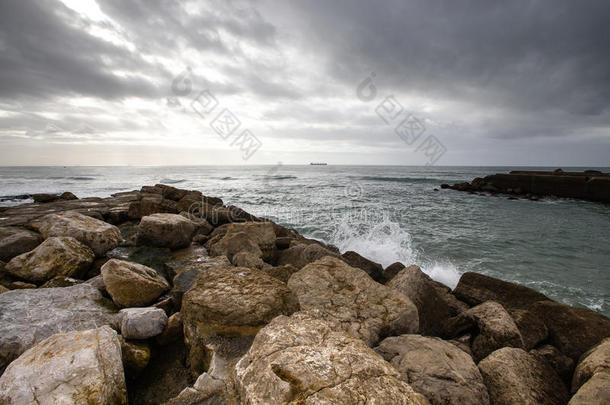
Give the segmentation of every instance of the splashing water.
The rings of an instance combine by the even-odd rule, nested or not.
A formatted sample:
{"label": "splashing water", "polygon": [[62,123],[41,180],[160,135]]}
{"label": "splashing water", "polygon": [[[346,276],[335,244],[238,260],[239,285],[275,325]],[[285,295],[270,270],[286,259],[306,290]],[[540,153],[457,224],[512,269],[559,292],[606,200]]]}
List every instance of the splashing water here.
{"label": "splashing water", "polygon": [[457,285],[460,275],[458,269],[448,260],[438,260],[425,257],[413,247],[411,234],[397,223],[384,216],[382,221],[375,223],[360,222],[356,223],[346,216],[337,223],[334,231],[331,236],[330,243],[338,247],[341,252],[352,250],[371,260],[380,263],[384,268],[393,263],[400,262],[407,266],[417,263],[425,273],[435,280],[453,288]]}

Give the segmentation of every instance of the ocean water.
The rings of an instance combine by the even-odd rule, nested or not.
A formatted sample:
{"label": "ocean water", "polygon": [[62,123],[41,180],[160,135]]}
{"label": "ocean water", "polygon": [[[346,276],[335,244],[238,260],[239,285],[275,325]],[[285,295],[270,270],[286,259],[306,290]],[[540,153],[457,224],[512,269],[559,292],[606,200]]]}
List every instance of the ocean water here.
{"label": "ocean water", "polygon": [[[571,305],[585,306],[610,316],[610,205],[564,199],[546,198],[539,202],[475,195],[449,190],[434,191],[442,184],[471,180],[475,177],[517,169],[505,167],[294,166],[279,165],[275,166],[119,167],[0,167],[0,197],[39,192],[74,192],[78,197],[95,196],[106,197],[113,193],[159,183],[171,184],[181,188],[197,189],[208,195],[217,196],[254,214],[296,229],[302,234],[336,245],[341,251],[354,250],[386,266],[398,260],[406,265],[417,264],[434,279],[454,287],[463,272],[474,271],[532,287],[554,299]],[[522,168],[539,170],[555,168]],[[5,200],[4,205],[16,204]]]}

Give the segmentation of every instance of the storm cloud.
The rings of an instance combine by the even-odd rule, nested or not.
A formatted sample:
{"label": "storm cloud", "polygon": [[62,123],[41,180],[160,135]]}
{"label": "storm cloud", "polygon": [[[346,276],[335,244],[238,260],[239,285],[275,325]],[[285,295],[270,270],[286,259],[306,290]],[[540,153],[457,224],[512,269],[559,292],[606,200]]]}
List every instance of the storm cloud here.
{"label": "storm cloud", "polygon": [[[607,166],[610,153],[610,3],[603,1],[576,2],[567,0],[495,2],[480,0],[445,1],[351,0],[233,1],[53,0],[43,2],[7,0],[0,3],[0,156],[5,164],[106,164],[96,153],[93,162],[86,150],[102,147],[110,153],[126,150],[168,151],[143,155],[130,152],[129,164],[167,164],[179,160],[180,150],[200,150],[206,161],[191,157],[184,164],[244,164],[238,152],[214,132],[209,121],[192,110],[191,103],[202,90],[208,90],[223,108],[227,108],[262,141],[261,149],[246,163],[304,163],[321,158],[335,164],[420,164],[425,161],[375,111],[388,95],[426,126],[426,134],[433,134],[447,149],[438,164]],[[357,88],[368,76],[376,91],[373,101],[358,97]],[[36,156],[46,146],[54,153]]]}

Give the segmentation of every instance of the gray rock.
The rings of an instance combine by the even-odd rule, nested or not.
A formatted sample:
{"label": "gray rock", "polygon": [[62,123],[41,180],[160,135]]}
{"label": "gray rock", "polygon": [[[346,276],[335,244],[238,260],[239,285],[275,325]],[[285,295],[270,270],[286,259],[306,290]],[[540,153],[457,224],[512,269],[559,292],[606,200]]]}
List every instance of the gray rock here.
{"label": "gray rock", "polygon": [[190,245],[195,229],[193,222],[183,216],[176,214],[157,213],[148,216],[144,216],[138,226],[138,235],[137,240],[139,244],[176,249],[183,248]]}
{"label": "gray rock", "polygon": [[343,329],[366,342],[371,346],[377,343],[382,335],[393,335],[418,332],[419,326],[417,309],[408,297],[397,291],[375,282],[362,270],[351,267],[341,260],[331,257],[325,257],[306,266],[292,275],[288,281],[288,286],[297,296],[302,310],[318,309],[324,312],[325,316],[341,324]]}
{"label": "gray rock", "polygon": [[25,352],[9,365],[0,379],[0,403],[9,405],[34,404],[46,405],[63,404],[120,405],[127,404],[127,396],[121,356],[121,347],[115,331],[106,326],[100,328],[81,331],[74,331],[63,334],[56,334],[42,341]]}
{"label": "gray rock", "polygon": [[494,352],[479,363],[479,369],[488,388],[492,405],[512,405],[516,404],[531,405],[564,405],[568,400],[568,393],[563,383],[553,369],[547,364],[538,360],[521,349],[505,347]]}
{"label": "gray rock", "polygon": [[249,351],[235,366],[235,381],[242,403],[253,404],[353,404],[361,403],[425,405],[429,402],[420,394],[415,393],[409,385],[399,379],[399,373],[362,341],[344,332],[334,323],[318,319],[319,311],[296,312],[292,317],[278,316],[257,334]]}
{"label": "gray rock", "polygon": [[146,308],[129,308],[123,309],[119,312],[121,335],[126,339],[147,339],[161,334],[167,325],[168,318],[165,312],[161,309],[152,307]]}
{"label": "gray rock", "polygon": [[470,356],[452,344],[437,338],[426,337],[418,335],[403,335],[396,337],[390,337],[383,340],[375,350],[400,372],[401,379],[407,383],[416,391],[424,395],[432,405],[486,405],[490,404],[488,392],[478,368]]}
{"label": "gray rock", "polygon": [[26,350],[46,338],[54,334],[77,330],[84,330],[106,325],[116,328],[118,320],[116,310],[110,301],[103,298],[99,290],[90,285],[80,284],[72,287],[17,290],[10,291],[0,295],[0,362],[0,371],[13,360]]}
{"label": "gray rock", "polygon": [[23,228],[15,227],[0,227],[0,260],[7,262],[14,257],[31,250],[40,244],[43,240],[40,234],[31,231]]}
{"label": "gray rock", "polygon": [[122,240],[121,235],[117,227],[97,219],[72,211],[69,211],[58,214],[50,214],[36,220],[31,224],[36,229],[46,238],[54,236],[68,236],[73,237],[82,243],[90,247],[97,256],[101,256],[107,251],[119,245]]}
{"label": "gray rock", "polygon": [[8,262],[5,268],[8,273],[25,280],[37,283],[42,283],[47,281],[56,276],[61,276],[81,278],[93,262],[95,255],[91,249],[74,238],[70,237],[50,237],[40,244],[33,250],[15,257]]}
{"label": "gray rock", "polygon": [[110,259],[101,267],[101,273],[106,289],[116,304],[125,307],[138,307],[150,305],[162,294],[167,291],[170,287],[166,280],[162,277],[154,270],[146,266],[140,264],[114,259]]}

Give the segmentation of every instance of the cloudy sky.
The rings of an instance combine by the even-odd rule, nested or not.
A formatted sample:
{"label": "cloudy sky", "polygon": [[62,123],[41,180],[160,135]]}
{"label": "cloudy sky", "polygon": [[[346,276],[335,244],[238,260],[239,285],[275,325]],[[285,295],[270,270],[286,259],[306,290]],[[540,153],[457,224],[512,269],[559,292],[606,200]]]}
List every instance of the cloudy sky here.
{"label": "cloudy sky", "polygon": [[610,2],[603,0],[574,1],[564,0],[495,2],[487,0],[438,1],[434,0],[183,1],[159,0],[1,0],[0,5],[0,165],[69,165],[276,164],[295,164],[319,161],[341,164],[423,164],[431,159],[429,146],[434,142],[438,165],[493,165],[610,166]]}

